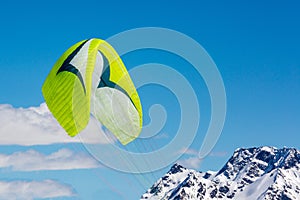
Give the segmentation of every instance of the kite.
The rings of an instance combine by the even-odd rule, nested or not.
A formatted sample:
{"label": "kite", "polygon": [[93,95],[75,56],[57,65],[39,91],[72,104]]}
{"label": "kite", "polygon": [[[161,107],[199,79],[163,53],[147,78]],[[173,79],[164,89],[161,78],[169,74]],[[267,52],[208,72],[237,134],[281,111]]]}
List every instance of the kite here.
{"label": "kite", "polygon": [[91,113],[124,145],[128,144],[139,136],[142,128],[142,109],[140,99],[133,83],[120,57],[111,45],[105,41],[100,39],[90,39],[79,42],[68,49],[57,61],[46,79],[42,88],[42,92],[49,109],[59,123],[69,135],[73,137],[83,130],[87,126]]}

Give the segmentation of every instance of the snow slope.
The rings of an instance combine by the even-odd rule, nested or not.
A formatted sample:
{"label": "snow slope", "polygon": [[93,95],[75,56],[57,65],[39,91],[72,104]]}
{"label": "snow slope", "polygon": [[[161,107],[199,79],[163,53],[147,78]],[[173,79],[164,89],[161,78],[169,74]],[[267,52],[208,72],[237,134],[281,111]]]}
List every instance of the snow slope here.
{"label": "snow slope", "polygon": [[180,199],[184,200],[201,199],[214,199],[259,200],[300,200],[300,151],[293,148],[285,148],[279,149],[272,147],[258,147],[260,148],[237,149],[229,160],[219,172],[199,172],[187,169],[177,164],[174,165],[167,174],[158,180],[146,193],[142,195],[141,200],[176,200]]}

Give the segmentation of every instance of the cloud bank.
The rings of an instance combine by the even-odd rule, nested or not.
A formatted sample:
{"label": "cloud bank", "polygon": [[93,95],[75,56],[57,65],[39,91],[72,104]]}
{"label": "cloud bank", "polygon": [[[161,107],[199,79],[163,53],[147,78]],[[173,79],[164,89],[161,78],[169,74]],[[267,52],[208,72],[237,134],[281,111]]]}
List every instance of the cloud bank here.
{"label": "cloud bank", "polygon": [[73,138],[67,135],[67,134],[54,118],[48,109],[46,104],[42,103],[39,107],[21,108],[15,108],[10,105],[6,104],[0,105],[0,145],[20,145],[24,146],[39,145],[46,145],[58,143],[78,143],[82,142],[79,135],[83,135],[85,139],[84,143],[98,143],[103,144],[114,141],[112,139],[106,140],[102,138],[107,137],[104,132],[100,125],[95,118],[91,117],[90,122],[84,131],[79,134]]}
{"label": "cloud bank", "polygon": [[52,170],[61,170],[84,169],[97,168],[101,166],[97,161],[87,154],[74,152],[68,149],[61,149],[49,155],[43,154],[34,150],[30,150],[23,152],[16,152],[12,154],[8,155],[4,154],[0,154],[0,168],[9,168],[15,171],[29,171]]}
{"label": "cloud bank", "polygon": [[30,200],[38,198],[44,199],[45,198],[69,197],[76,195],[72,187],[69,186],[52,180],[45,180],[43,181],[0,181],[0,199],[21,200]]}

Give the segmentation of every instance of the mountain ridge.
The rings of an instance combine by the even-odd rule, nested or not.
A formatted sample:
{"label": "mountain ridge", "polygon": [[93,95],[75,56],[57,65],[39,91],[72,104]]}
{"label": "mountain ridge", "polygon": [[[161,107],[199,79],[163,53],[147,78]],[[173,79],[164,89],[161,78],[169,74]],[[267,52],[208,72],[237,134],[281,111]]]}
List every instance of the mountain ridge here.
{"label": "mountain ridge", "polygon": [[274,147],[262,146],[263,147],[242,148],[236,149],[231,157],[219,171],[215,172],[210,171],[206,172],[200,172],[190,169],[185,168],[178,164],[174,164],[169,171],[152,186],[146,193],[142,195],[141,200],[157,200],[159,199],[170,200],[212,199],[222,199],[227,200],[232,199],[283,200],[289,200],[300,199],[300,151],[295,148],[289,148],[285,147],[280,149]]}

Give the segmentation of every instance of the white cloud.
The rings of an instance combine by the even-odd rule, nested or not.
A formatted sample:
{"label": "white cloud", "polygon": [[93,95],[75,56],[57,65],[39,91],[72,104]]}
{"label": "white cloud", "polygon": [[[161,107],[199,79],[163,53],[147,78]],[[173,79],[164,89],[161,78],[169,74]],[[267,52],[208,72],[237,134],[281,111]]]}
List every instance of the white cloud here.
{"label": "white cloud", "polygon": [[58,151],[48,155],[43,154],[34,150],[30,150],[23,152],[16,152],[12,154],[8,155],[4,154],[0,154],[0,168],[10,168],[15,171],[27,171],[50,170],[64,170],[79,169],[83,169],[96,168],[101,166],[97,161],[87,154],[74,152],[68,149],[60,149]]}
{"label": "white cloud", "polygon": [[188,155],[188,158],[183,158],[179,160],[178,159],[178,164],[179,164],[187,168],[199,169],[201,162],[201,161],[198,156],[198,154],[199,152],[193,149],[189,148],[181,148],[177,153],[177,154],[184,155],[183,157],[187,157]]}
{"label": "white cloud", "polygon": [[[181,154],[195,156],[199,155],[199,151],[194,150],[194,149],[187,148],[183,148],[177,152],[177,154]],[[208,156],[213,157],[224,157],[228,155],[228,152],[226,151],[212,151],[212,152],[208,154]]]}
{"label": "white cloud", "polygon": [[186,148],[182,148],[182,149],[178,151],[178,154],[192,155],[195,156],[199,154],[199,152],[193,149]]}
{"label": "white cloud", "polygon": [[199,169],[201,162],[201,160],[197,157],[190,157],[190,158],[179,160],[178,163],[179,164],[187,168]]}
{"label": "white cloud", "polygon": [[21,145],[25,146],[36,145],[45,145],[57,143],[77,143],[82,142],[80,137],[84,136],[84,143],[100,143],[102,144],[115,142],[111,139],[106,139],[107,137],[99,124],[95,118],[91,117],[90,123],[88,125],[85,130],[73,138],[67,135],[67,134],[54,118],[48,109],[46,104],[42,103],[40,107],[20,108],[15,108],[10,105],[4,104],[0,105],[0,145]]}
{"label": "white cloud", "polygon": [[[188,156],[188,158],[185,158],[179,160],[178,163],[187,168],[190,168],[199,169],[200,165],[201,165],[202,159],[198,158],[199,152],[193,149],[187,148],[183,148],[178,151],[177,154],[183,155],[186,157]],[[228,152],[224,151],[217,151],[219,152],[214,151],[216,152],[212,152],[207,156],[212,157],[224,157],[228,155]]]}
{"label": "white cloud", "polygon": [[0,199],[21,200],[31,200],[37,198],[48,198],[67,197],[71,197],[75,195],[76,195],[72,188],[70,186],[51,180],[45,180],[41,181],[0,181]]}

